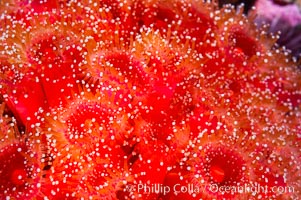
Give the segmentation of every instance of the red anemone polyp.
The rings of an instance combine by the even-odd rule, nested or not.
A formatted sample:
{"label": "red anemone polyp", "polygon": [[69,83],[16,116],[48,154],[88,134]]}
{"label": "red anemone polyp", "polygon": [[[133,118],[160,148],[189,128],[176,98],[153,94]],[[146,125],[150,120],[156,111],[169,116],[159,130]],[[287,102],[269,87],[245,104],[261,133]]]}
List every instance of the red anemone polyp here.
{"label": "red anemone polyp", "polygon": [[243,184],[246,180],[245,179],[244,169],[246,168],[243,158],[239,154],[232,150],[228,148],[221,146],[209,145],[204,148],[204,155],[202,159],[203,161],[200,166],[203,169],[198,168],[197,171],[201,169],[204,177],[206,177],[207,181],[213,184],[223,185],[230,186],[234,186]]}
{"label": "red anemone polyp", "polygon": [[117,145],[105,145],[101,146],[95,146],[95,151],[91,154],[90,158],[93,162],[89,165],[89,169],[83,176],[79,184],[87,198],[98,198],[100,197],[104,199],[116,199],[117,191],[121,190],[122,186],[126,183],[133,178],[127,166],[127,157],[121,147]]}
{"label": "red anemone polyp", "polygon": [[31,157],[31,156],[25,143],[15,143],[5,146],[0,149],[0,183],[1,193],[0,197],[2,198],[31,199],[37,197],[39,194],[39,188],[41,185],[38,175],[40,171],[37,164],[34,161],[35,158]]}
{"label": "red anemone polyp", "polygon": [[46,136],[49,143],[54,144],[50,146],[60,149],[65,147],[65,146],[81,148],[85,153],[89,154],[94,149],[91,147],[97,143],[105,144],[106,143],[110,143],[118,145],[122,145],[124,141],[131,137],[132,129],[128,117],[124,114],[124,110],[115,106],[111,98],[104,94],[94,94],[84,91],[79,95],[75,95],[70,101],[67,108],[59,108],[52,110],[53,115],[48,116],[48,121],[43,132]]}
{"label": "red anemone polyp", "polygon": [[114,97],[114,101],[117,105],[122,107],[129,111],[133,110],[132,100],[142,95],[145,90],[145,85],[147,82],[147,77],[146,73],[143,68],[142,64],[134,57],[132,53],[124,49],[120,50],[114,48],[111,50],[101,50],[97,53],[90,57],[91,63],[85,67],[87,67],[84,72],[86,75],[87,79],[89,79],[90,83],[98,85],[99,91],[104,91],[110,93]]}
{"label": "red anemone polyp", "polygon": [[172,186],[176,184],[187,185],[193,185],[194,190],[189,193],[169,194],[170,196],[178,195],[182,198],[188,199],[201,198],[236,198],[246,195],[235,192],[227,191],[228,192],[223,191],[223,188],[236,188],[248,183],[249,179],[248,165],[243,155],[231,148],[219,143],[211,143],[209,142],[203,146],[194,146],[195,150],[190,153],[188,157],[183,160],[188,160],[179,165],[166,176],[165,182]]}
{"label": "red anemone polyp", "polygon": [[31,45],[27,48],[27,56],[29,61],[32,65],[32,71],[36,73],[38,79],[43,87],[45,97],[46,97],[48,106],[55,107],[66,103],[66,99],[61,97],[63,93],[66,97],[71,96],[72,92],[77,92],[77,84],[76,80],[80,77],[80,71],[79,66],[82,60],[85,49],[75,41],[76,40],[67,34],[56,33],[54,30],[54,32],[44,33],[39,35],[39,37],[35,38],[31,41]]}
{"label": "red anemone polyp", "polygon": [[0,103],[0,108],[0,168],[0,199],[30,199],[35,198],[39,196],[39,190],[41,185],[40,178],[41,178],[40,173],[41,172],[39,158],[37,150],[34,144],[29,141],[27,141],[20,135],[23,133],[20,133],[17,121],[14,117],[12,117],[4,103]]}
{"label": "red anemone polyp", "polygon": [[42,192],[45,196],[55,198],[69,199],[88,198],[97,198],[101,197],[105,199],[115,199],[115,194],[127,180],[131,178],[130,174],[127,168],[127,159],[121,145],[120,146],[116,140],[109,140],[103,136],[99,136],[99,140],[85,138],[86,141],[94,140],[94,142],[85,142],[87,144],[75,143],[78,145],[66,144],[64,149],[53,149],[50,155],[54,159],[50,164],[48,169],[45,170],[45,183],[41,186],[43,187]]}

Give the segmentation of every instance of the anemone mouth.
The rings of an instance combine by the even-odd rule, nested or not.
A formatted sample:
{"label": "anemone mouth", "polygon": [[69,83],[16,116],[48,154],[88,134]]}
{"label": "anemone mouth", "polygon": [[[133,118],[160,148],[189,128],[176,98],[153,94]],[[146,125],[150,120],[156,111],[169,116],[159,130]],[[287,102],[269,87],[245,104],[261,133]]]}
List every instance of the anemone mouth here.
{"label": "anemone mouth", "polygon": [[234,30],[230,33],[229,38],[232,48],[233,47],[235,51],[240,51],[249,58],[255,55],[259,48],[258,49],[258,45],[254,39],[247,35],[244,31],[240,30]]}
{"label": "anemone mouth", "polygon": [[245,163],[243,159],[239,154],[234,151],[222,146],[213,146],[209,145],[204,148],[204,154],[202,166],[203,166],[203,176],[205,176],[208,182],[222,186],[234,186],[243,184],[246,180],[245,167],[246,169]]}
{"label": "anemone mouth", "polygon": [[[82,143],[86,140],[93,140],[93,136],[97,136],[106,138],[105,132],[108,132],[109,129],[108,126],[113,123],[110,119],[110,115],[113,111],[109,109],[106,109],[100,104],[89,102],[82,102],[78,105],[74,105],[74,109],[70,114],[70,116],[66,116],[66,120],[67,128],[64,133],[68,141],[72,144]],[[86,117],[89,116],[89,118]]]}
{"label": "anemone mouth", "polygon": [[40,38],[33,41],[30,47],[27,51],[27,56],[29,60],[33,63],[37,65],[41,65],[46,64],[46,65],[51,64],[55,64],[57,65],[59,61],[61,61],[59,49],[59,39],[57,35],[53,35],[49,33],[50,34],[44,34],[36,38]]}

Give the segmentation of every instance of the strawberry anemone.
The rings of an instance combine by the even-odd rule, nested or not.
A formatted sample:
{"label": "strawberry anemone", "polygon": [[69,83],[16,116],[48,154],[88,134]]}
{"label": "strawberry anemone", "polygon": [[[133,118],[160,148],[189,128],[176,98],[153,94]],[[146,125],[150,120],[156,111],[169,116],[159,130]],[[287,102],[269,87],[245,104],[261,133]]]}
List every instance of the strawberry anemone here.
{"label": "strawberry anemone", "polygon": [[213,147],[209,145],[205,146],[203,151],[204,155],[202,156],[198,155],[199,158],[203,158],[203,161],[201,161],[199,166],[196,166],[194,170],[198,172],[203,173],[202,177],[205,177],[209,183],[215,183],[221,185],[227,185],[231,186],[241,184],[245,182],[243,174],[243,169],[245,169],[245,165],[243,159],[236,153],[220,145],[215,145],[218,147]]}
{"label": "strawberry anemone", "polygon": [[41,192],[45,197],[59,199],[64,199],[93,198],[116,199],[116,194],[128,180],[131,180],[131,176],[127,166],[127,158],[123,150],[119,145],[107,144],[103,144],[100,142],[95,144],[91,144],[92,152],[88,154],[83,153],[79,148],[68,147],[60,151],[59,154],[52,155],[53,160],[47,169],[44,168],[44,181],[41,186],[42,187]]}
{"label": "strawberry anemone", "polygon": [[89,170],[84,174],[79,183],[79,187],[84,191],[77,196],[82,198],[82,194],[86,194],[84,196],[88,198],[116,199],[118,191],[122,189],[124,185],[128,184],[133,178],[129,169],[128,168],[128,158],[123,150],[119,145],[115,146],[111,145],[96,145],[95,150],[88,159],[94,161],[88,166]]}
{"label": "strawberry anemone", "polygon": [[1,191],[0,198],[3,199],[30,199],[38,197],[41,185],[41,172],[39,160],[38,149],[36,149],[35,144],[27,140],[27,141],[19,134],[15,119],[10,117],[6,114],[4,114],[5,105],[1,102],[0,109],[0,122],[1,126],[0,133],[0,162],[1,166],[0,173],[0,185]]}
{"label": "strawberry anemone", "polygon": [[[80,78],[80,71],[79,67],[86,50],[79,42],[79,35],[76,24],[68,26],[64,26],[58,22],[57,16],[60,12],[43,13],[36,15],[28,11],[26,16],[14,23],[9,16],[0,22],[8,27],[15,27],[15,29],[9,28],[5,30],[6,40],[6,45],[11,46],[11,51],[14,56],[10,58],[3,56],[7,61],[1,64],[1,71],[4,71],[6,75],[3,80],[3,88],[0,93],[5,97],[4,100],[17,117],[19,121],[25,125],[37,123],[36,113],[40,110],[48,110],[49,107],[54,107],[66,103],[66,96],[70,96],[72,91],[77,92],[77,82]],[[23,21],[29,18],[33,19],[29,21]],[[29,88],[35,88],[35,90],[29,90]]]}
{"label": "strawberry anemone", "polygon": [[46,137],[51,147],[57,148],[58,152],[67,146],[71,147],[80,148],[83,153],[88,155],[93,152],[93,148],[96,143],[123,145],[123,143],[131,137],[132,129],[129,118],[125,114],[123,109],[118,107],[111,102],[113,100],[107,95],[98,93],[94,94],[84,91],[69,100],[68,108],[60,107],[52,110],[47,117],[45,127],[42,132]]}
{"label": "strawberry anemone", "polygon": [[40,76],[40,83],[43,87],[43,91],[46,99],[47,99],[47,106],[54,107],[66,103],[66,98],[70,97],[72,93],[77,91],[77,80],[80,79],[80,72],[79,67],[80,63],[83,59],[83,54],[85,50],[80,44],[76,42],[76,39],[67,34],[62,34],[56,31],[46,33],[42,33],[36,38],[32,38],[31,43],[27,50],[27,56],[32,66],[34,71]]}
{"label": "strawberry anemone", "polygon": [[[52,110],[51,114],[47,117],[41,136],[47,139],[45,141],[47,148],[45,154],[49,156],[51,160],[45,160],[44,167],[49,183],[45,183],[45,189],[44,194],[58,198],[75,197],[73,198],[84,197],[90,198],[101,195],[105,198],[113,198],[114,194],[129,177],[129,173],[127,170],[127,158],[124,149],[128,145],[127,141],[131,137],[132,128],[127,117],[122,108],[118,108],[108,96],[97,93],[95,94],[84,91],[79,94],[71,98],[67,108],[61,107]],[[74,187],[78,189],[76,193]]]}
{"label": "strawberry anemone", "polygon": [[[203,147],[204,149],[199,148],[202,152],[203,155],[192,155],[196,157],[194,167],[192,167],[192,171],[195,177],[202,177],[207,185],[216,185],[221,188],[226,186],[233,187],[237,186],[242,185],[247,182],[247,177],[245,161],[240,154],[230,149],[219,144],[218,145],[214,144],[210,145],[210,144]],[[213,196],[230,198],[236,194],[229,194],[221,192],[217,192],[218,193],[213,195]],[[213,189],[208,187],[206,192],[210,194],[217,191],[210,191]],[[202,194],[199,196],[207,196]],[[198,181],[202,182],[201,180]]]}
{"label": "strawberry anemone", "polygon": [[6,145],[8,146],[1,147],[0,153],[1,163],[1,172],[0,176],[1,178],[0,187],[3,192],[4,193],[0,195],[4,198],[28,199],[31,199],[38,196],[41,184],[39,179],[40,170],[37,163],[35,163],[35,159],[28,149],[25,144],[20,142],[21,143]]}
{"label": "strawberry anemone", "polygon": [[107,50],[101,50],[97,53],[90,57],[91,61],[85,70],[88,84],[93,85],[97,85],[96,90],[103,91],[110,93],[113,98],[114,96],[114,103],[124,108],[129,112],[133,111],[132,103],[136,96],[141,96],[144,90],[143,87],[143,83],[146,83],[146,75],[141,65],[128,51],[124,50],[119,50],[114,48],[109,51]]}
{"label": "strawberry anemone", "polygon": [[216,29],[214,22],[210,18],[210,11],[214,9],[214,6],[211,4],[204,4],[197,1],[184,2],[178,1],[173,2],[172,4],[168,2],[159,0],[161,1],[153,1],[149,2],[141,1],[137,1],[133,3],[132,11],[134,20],[138,26],[138,30],[142,27],[150,27],[156,30],[160,31],[161,34],[166,35],[168,39],[171,38],[177,38],[181,43],[192,42],[192,47],[198,49],[201,53],[211,51],[210,46],[206,45],[206,51],[203,47],[205,41],[209,43],[212,38],[210,32]]}
{"label": "strawberry anemone", "polygon": [[[170,169],[164,180],[164,184],[174,188],[178,185],[176,190],[166,195],[167,196],[162,195],[163,198],[172,199],[184,199],[206,198],[210,199],[217,198],[234,198],[240,195],[236,192],[217,190],[220,188],[234,188],[248,183],[249,174],[246,161],[242,154],[224,145],[225,144],[207,142],[202,145],[193,145],[193,149],[176,165]],[[188,187],[189,189],[183,192],[179,188],[183,188]]]}

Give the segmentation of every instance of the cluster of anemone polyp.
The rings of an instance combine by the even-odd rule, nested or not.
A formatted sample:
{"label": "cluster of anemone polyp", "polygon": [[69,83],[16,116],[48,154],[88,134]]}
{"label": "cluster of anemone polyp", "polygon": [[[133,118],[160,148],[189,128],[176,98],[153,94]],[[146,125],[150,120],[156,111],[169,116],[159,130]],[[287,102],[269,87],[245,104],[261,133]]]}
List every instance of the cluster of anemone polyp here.
{"label": "cluster of anemone polyp", "polygon": [[0,148],[0,199],[22,200],[37,199],[49,200],[78,199],[115,200],[137,199],[146,200],[233,199],[298,199],[301,195],[301,76],[296,63],[285,49],[274,47],[277,36],[267,35],[264,28],[256,30],[252,11],[248,17],[244,16],[242,10],[226,6],[220,9],[215,2],[204,2],[200,0],[107,0],[103,1],[89,0],[52,0],[45,1],[1,0],[0,5]]}

